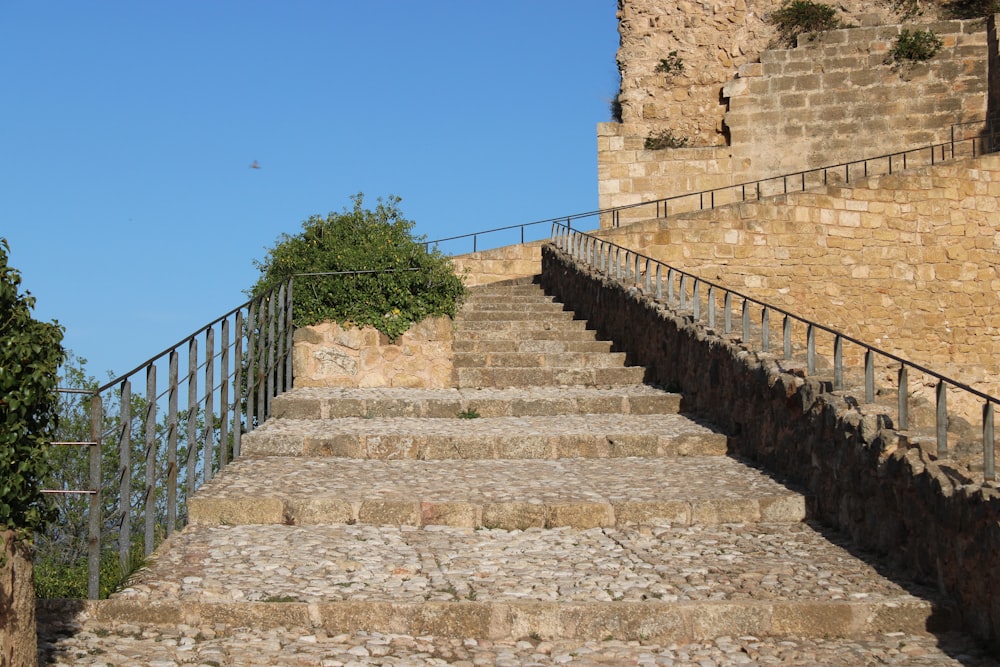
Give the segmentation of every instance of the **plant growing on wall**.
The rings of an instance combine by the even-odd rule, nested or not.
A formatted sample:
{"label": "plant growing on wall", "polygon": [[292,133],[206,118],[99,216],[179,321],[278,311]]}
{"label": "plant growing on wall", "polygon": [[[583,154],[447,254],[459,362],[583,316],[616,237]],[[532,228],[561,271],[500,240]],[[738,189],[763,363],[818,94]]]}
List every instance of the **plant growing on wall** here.
{"label": "plant growing on wall", "polygon": [[898,63],[907,62],[926,61],[936,55],[943,45],[942,41],[936,34],[929,30],[915,30],[903,29],[898,36],[888,54],[891,60]]}
{"label": "plant growing on wall", "polygon": [[676,50],[670,52],[666,58],[660,60],[655,69],[657,73],[665,74],[669,78],[684,71],[685,67],[683,59],[679,57]]}
{"label": "plant growing on wall", "polygon": [[302,223],[302,231],[295,235],[282,235],[263,261],[254,261],[262,275],[251,290],[253,296],[264,294],[296,274],[348,272],[344,275],[304,276],[295,280],[293,313],[296,326],[305,326],[325,321],[361,326],[371,325],[394,340],[413,324],[429,316],[453,315],[464,292],[464,286],[447,257],[412,236],[413,222],[405,219],[399,207],[400,198],[379,199],[374,211],[363,207],[363,194],[353,196],[353,207],[325,217],[314,215]]}
{"label": "plant growing on wall", "polygon": [[1000,12],[1000,0],[954,0],[943,5],[946,13],[950,18],[961,19],[969,19],[986,17]]}
{"label": "plant growing on wall", "polygon": [[672,131],[668,129],[654,134],[647,137],[644,142],[644,148],[647,150],[658,150],[682,148],[688,146],[689,141],[687,137],[679,137],[674,135]]}
{"label": "plant growing on wall", "polygon": [[836,16],[836,9],[829,5],[811,0],[791,0],[783,3],[781,7],[771,14],[771,21],[777,27],[780,43],[790,48],[795,48],[799,34],[815,33],[838,28],[840,23]]}
{"label": "plant growing on wall", "polygon": [[43,499],[40,483],[48,469],[45,449],[55,430],[58,412],[57,383],[57,370],[64,357],[62,345],[63,329],[57,324],[37,321],[30,315],[36,300],[28,293],[20,294],[21,274],[8,264],[9,244],[0,237],[0,530],[12,529],[26,533],[35,532],[52,517],[52,509]]}

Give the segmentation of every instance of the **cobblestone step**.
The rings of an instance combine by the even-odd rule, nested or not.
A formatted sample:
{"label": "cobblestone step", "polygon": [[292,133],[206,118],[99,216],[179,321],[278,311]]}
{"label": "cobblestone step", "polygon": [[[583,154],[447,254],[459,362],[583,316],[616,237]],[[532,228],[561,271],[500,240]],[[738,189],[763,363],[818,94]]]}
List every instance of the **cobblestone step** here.
{"label": "cobblestone step", "polygon": [[451,637],[566,639],[614,638],[624,640],[681,642],[737,636],[861,637],[893,632],[920,634],[949,623],[947,609],[934,609],[932,591],[884,579],[873,565],[851,553],[845,541],[808,524],[753,524],[676,527],[508,530],[346,525],[286,526],[190,526],[168,540],[148,569],[140,572],[130,586],[93,611],[95,620],[176,626],[221,624],[256,628],[317,627],[328,633],[374,632]]}
{"label": "cobblestone step", "polygon": [[566,312],[564,305],[555,301],[551,297],[541,296],[537,298],[527,297],[513,298],[497,297],[489,299],[475,299],[466,301],[459,311],[460,317],[469,312],[531,312],[543,316],[548,313],[559,313]]}
{"label": "cobblestone step", "polygon": [[626,359],[625,352],[569,352],[565,353],[525,352],[456,352],[453,356],[454,368],[550,368],[557,369],[580,368],[608,368],[623,367]]}
{"label": "cobblestone step", "polygon": [[496,310],[477,310],[463,309],[455,318],[457,326],[461,327],[463,323],[476,322],[492,322],[503,321],[518,322],[529,320],[552,322],[573,321],[575,316],[573,312],[564,310],[560,308],[541,313],[531,310],[516,310],[512,309]]}
{"label": "cobblestone step", "polygon": [[597,340],[596,332],[587,329],[582,325],[577,325],[575,321],[567,324],[572,328],[557,327],[539,328],[520,330],[515,327],[503,328],[489,327],[456,331],[456,340],[479,341],[514,341],[518,342],[537,341],[560,341],[564,342],[591,341]]}
{"label": "cobblestone step", "polygon": [[486,638],[425,636],[357,631],[334,633],[312,626],[257,629],[216,624],[163,626],[99,623],[91,619],[89,610],[79,614],[79,619],[58,608],[50,613],[41,612],[46,623],[39,644],[39,664],[54,667],[81,665],[131,667],[138,664],[171,667],[186,665],[300,667],[307,665],[367,667],[380,666],[439,667],[444,664],[466,667],[485,665],[503,667],[573,665],[606,666],[637,665],[670,665],[676,667],[715,667],[731,665],[789,665],[809,667],[820,665],[905,665],[911,667],[996,667],[997,662],[964,636],[955,634],[935,636],[892,632],[845,640],[825,638],[726,636],[695,642],[609,641],[601,638],[544,640],[529,636],[491,640]]}
{"label": "cobblestone step", "polygon": [[478,415],[483,418],[499,417],[548,416],[571,414],[667,414],[680,412],[680,394],[666,392],[647,385],[631,385],[612,389],[577,386],[523,388],[419,389],[387,388],[301,388],[293,390],[273,399],[272,414],[275,419],[326,419],[346,417],[405,417],[456,418],[460,415]]}
{"label": "cobblestone step", "polygon": [[660,457],[726,454],[727,436],[709,427],[678,414],[622,415],[607,414],[451,419],[394,418],[290,419],[272,419],[242,439],[242,454],[246,456],[330,456],[379,460],[402,459],[526,459]]}
{"label": "cobblestone step", "polygon": [[270,457],[238,460],[202,488],[189,502],[189,516],[191,523],[224,525],[278,523],[301,525],[324,523],[413,525],[448,525],[458,527],[520,529],[568,526],[579,528],[657,524],[685,525],[742,522],[800,522],[806,518],[806,499],[759,471],[728,457],[689,457],[673,460],[630,458],[617,460],[612,470],[600,460],[577,459],[512,461],[508,460],[380,461],[331,458]]}
{"label": "cobblestone step", "polygon": [[577,385],[600,386],[623,386],[641,384],[645,377],[645,368],[636,366],[629,367],[555,368],[455,368],[454,373],[457,386],[465,388],[476,387],[527,387]]}
{"label": "cobblestone step", "polygon": [[553,319],[525,318],[520,320],[504,319],[491,320],[456,318],[454,324],[457,339],[465,336],[466,332],[504,330],[516,332],[521,338],[535,338],[535,332],[553,331],[566,332],[573,332],[586,330],[586,321],[569,318]]}

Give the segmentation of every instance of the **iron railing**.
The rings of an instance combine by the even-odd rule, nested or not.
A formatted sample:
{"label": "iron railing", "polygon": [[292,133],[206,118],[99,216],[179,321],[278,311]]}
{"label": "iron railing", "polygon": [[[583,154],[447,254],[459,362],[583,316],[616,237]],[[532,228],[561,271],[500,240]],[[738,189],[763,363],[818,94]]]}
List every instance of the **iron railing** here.
{"label": "iron railing", "polygon": [[[911,428],[909,378],[910,371],[932,378],[935,383],[934,435],[937,457],[947,457],[949,418],[947,400],[949,387],[982,402],[981,440],[984,481],[996,481],[993,424],[995,407],[1000,400],[954,379],[829,327],[669,265],[595,236],[554,222],[551,233],[551,241],[570,256],[619,281],[638,287],[656,300],[689,313],[694,321],[730,336],[734,332],[734,321],[739,323],[738,339],[746,348],[765,354],[774,353],[771,337],[781,335],[780,354],[786,360],[793,359],[796,349],[804,351],[807,373],[814,376],[817,371],[817,335],[829,337],[825,347],[832,352],[832,387],[835,392],[845,389],[845,344],[855,345],[863,376],[863,403],[870,406],[876,402],[875,367],[896,367],[896,429],[905,431]],[[796,329],[800,342],[795,344]]]}
{"label": "iron railing", "polygon": [[[86,489],[47,489],[42,493],[88,496],[87,519],[88,598],[99,597],[102,542],[106,533],[115,533],[123,568],[135,546],[133,531],[139,527],[143,553],[148,557],[158,542],[186,523],[186,499],[240,454],[242,434],[251,431],[270,415],[271,399],[292,386],[292,279],[269,292],[240,305],[128,372],[92,390],[63,388],[59,392],[87,403],[81,407],[89,414],[89,439],[76,442],[53,442],[54,446],[83,446],[89,448],[89,481]],[[104,444],[110,440],[116,444],[116,464],[117,498],[106,504],[108,480],[103,471]],[[145,384],[142,394],[133,393],[134,383]],[[180,371],[182,356],[187,371]]]}
{"label": "iron railing", "polygon": [[[983,155],[1000,149],[1000,123],[982,120],[951,125],[949,141],[862,159],[691,193],[676,195],[638,203],[556,217],[428,241],[424,245],[435,246],[472,241],[472,252],[478,252],[480,237],[504,238],[509,244],[543,240],[549,225],[560,222],[572,228],[575,221],[596,217],[609,220],[609,227],[620,227],[623,214],[637,213],[636,219],[666,218],[670,215],[711,209],[721,206],[751,201],[832,184],[847,184],[862,178],[879,175],[890,175],[906,169],[933,165],[946,160]],[[533,233],[535,228],[542,229],[541,235]]]}

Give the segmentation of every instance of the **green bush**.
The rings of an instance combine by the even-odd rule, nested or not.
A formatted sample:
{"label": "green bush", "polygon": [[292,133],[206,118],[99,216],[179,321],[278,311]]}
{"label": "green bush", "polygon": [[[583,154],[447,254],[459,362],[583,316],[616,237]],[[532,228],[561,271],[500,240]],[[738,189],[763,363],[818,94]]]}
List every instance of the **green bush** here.
{"label": "green bush", "polygon": [[43,323],[32,318],[31,313],[36,300],[27,293],[19,294],[20,273],[8,264],[9,244],[0,237],[0,527],[34,532],[52,518],[52,510],[41,494],[41,482],[47,471],[45,450],[56,428],[58,409],[57,370],[64,357],[62,345],[63,330],[57,323]]}
{"label": "green bush", "polygon": [[944,7],[946,14],[949,18],[960,19],[969,19],[980,18],[994,14],[1000,13],[1000,0],[955,0],[945,4]]}
{"label": "green bush", "polygon": [[253,296],[261,295],[297,273],[377,271],[365,274],[329,276],[305,276],[294,279],[293,318],[296,326],[305,326],[325,321],[361,326],[370,325],[394,339],[406,331],[412,324],[430,316],[453,316],[464,293],[464,286],[446,256],[427,247],[411,234],[414,223],[404,218],[398,206],[400,198],[379,199],[374,211],[363,208],[363,194],[353,196],[353,208],[323,217],[316,214],[303,222],[301,232],[295,235],[282,235],[263,261],[254,263],[262,275],[251,291]]}
{"label": "green bush", "polygon": [[942,41],[936,34],[929,30],[913,30],[903,29],[900,33],[888,55],[894,62],[913,61],[924,61],[933,57],[942,48]]}
{"label": "green bush", "polygon": [[683,60],[675,50],[670,52],[666,58],[660,60],[655,69],[657,73],[665,74],[669,77],[684,71],[685,67]]}
{"label": "green bush", "polygon": [[798,36],[807,33],[814,33],[838,28],[840,24],[839,20],[835,18],[836,9],[829,5],[811,0],[793,0],[784,2],[781,7],[772,13],[771,20],[776,26],[778,30],[780,43],[790,48],[796,46]]}
{"label": "green bush", "polygon": [[644,148],[647,150],[657,150],[681,148],[686,147],[689,142],[688,138],[675,136],[671,130],[665,130],[647,137],[644,142]]}

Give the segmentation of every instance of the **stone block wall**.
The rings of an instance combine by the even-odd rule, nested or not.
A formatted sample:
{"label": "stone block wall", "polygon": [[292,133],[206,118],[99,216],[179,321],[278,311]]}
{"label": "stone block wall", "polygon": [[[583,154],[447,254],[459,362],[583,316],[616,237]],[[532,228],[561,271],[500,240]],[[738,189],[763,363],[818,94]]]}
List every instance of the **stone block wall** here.
{"label": "stone block wall", "polygon": [[993,154],[810,191],[602,231],[601,237],[684,270],[840,330],[876,346],[954,376],[990,393],[1000,393],[1000,326],[994,314],[1000,311],[1000,155]]}
{"label": "stone block wall", "polygon": [[395,342],[373,328],[345,328],[336,323],[329,322],[297,329],[294,335],[293,358],[294,387],[378,387],[442,388],[452,386],[452,353],[453,325],[450,317],[427,318],[413,326]]}
{"label": "stone block wall", "polygon": [[885,415],[869,414],[843,394],[827,393],[825,381],[781,371],[773,360],[756,355],[660,307],[634,290],[628,290],[573,262],[549,246],[543,253],[542,285],[628,354],[629,362],[647,366],[647,381],[677,388],[684,394],[683,409],[713,421],[730,432],[730,451],[764,464],[768,470],[798,486],[813,498],[815,517],[850,534],[856,543],[894,560],[901,570],[950,596],[957,606],[938,610],[944,625],[955,614],[976,635],[997,645],[1000,636],[1000,490],[972,482],[897,435]]}
{"label": "stone block wall", "polygon": [[542,241],[508,246],[451,257],[457,274],[463,276],[466,286],[470,287],[519,278],[537,275],[540,271]]}
{"label": "stone block wall", "polygon": [[[619,15],[622,122],[598,124],[599,207],[623,206],[916,147],[950,138],[952,124],[985,119],[990,95],[989,76],[999,76],[987,66],[997,47],[990,20],[930,22],[937,13],[935,5],[924,6],[926,24],[901,26],[893,8],[852,1],[839,4],[841,21],[853,28],[830,31],[814,37],[801,37],[796,49],[775,48],[776,35],[768,17],[782,2],[767,0],[727,0],[714,4],[653,0],[620,0]],[[945,43],[942,51],[929,62],[900,67],[884,63],[893,40],[904,27],[935,30]],[[688,148],[644,150],[644,138],[665,130],[688,142]],[[669,76],[655,71],[658,61],[674,51],[685,63],[683,71]],[[615,222],[621,225],[644,217],[639,212],[625,211]],[[609,216],[601,226],[613,225]]]}

